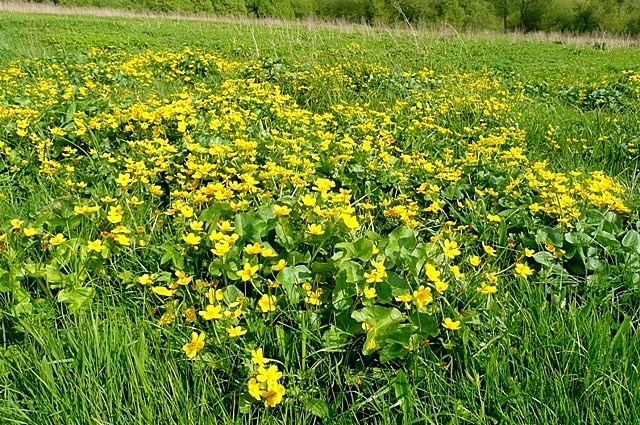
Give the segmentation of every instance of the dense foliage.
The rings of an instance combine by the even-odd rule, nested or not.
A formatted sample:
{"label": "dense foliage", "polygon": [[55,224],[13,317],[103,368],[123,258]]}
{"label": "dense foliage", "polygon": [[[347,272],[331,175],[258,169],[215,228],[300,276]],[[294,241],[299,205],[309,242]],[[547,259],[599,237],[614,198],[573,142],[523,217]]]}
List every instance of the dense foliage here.
{"label": "dense foliage", "polygon": [[[617,34],[635,35],[640,33],[640,0],[432,0],[200,0],[49,0],[58,5],[121,8],[162,12],[176,11],[190,13],[204,12],[220,15],[271,17],[291,19],[308,18],[333,19],[370,24],[392,24],[400,22],[415,25],[447,24],[459,29],[495,29],[534,31],[565,31],[575,33],[602,31]],[[40,2],[48,0],[34,0]]]}

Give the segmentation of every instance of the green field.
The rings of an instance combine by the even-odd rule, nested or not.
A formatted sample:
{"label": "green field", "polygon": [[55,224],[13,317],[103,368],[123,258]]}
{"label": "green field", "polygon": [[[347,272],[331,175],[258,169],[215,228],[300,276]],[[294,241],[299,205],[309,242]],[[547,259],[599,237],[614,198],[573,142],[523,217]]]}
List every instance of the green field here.
{"label": "green field", "polygon": [[0,422],[21,424],[266,423],[601,424],[638,422],[640,285],[639,150],[640,134],[640,50],[616,41],[546,41],[520,36],[476,35],[254,21],[62,16],[8,12],[0,15]]}

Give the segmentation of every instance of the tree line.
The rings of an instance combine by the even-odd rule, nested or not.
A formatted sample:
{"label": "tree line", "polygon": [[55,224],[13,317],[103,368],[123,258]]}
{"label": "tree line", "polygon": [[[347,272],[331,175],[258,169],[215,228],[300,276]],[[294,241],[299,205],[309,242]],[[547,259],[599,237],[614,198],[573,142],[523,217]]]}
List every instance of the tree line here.
{"label": "tree line", "polygon": [[263,18],[268,17],[288,19],[298,19],[313,18],[327,20],[338,20],[375,25],[392,25],[398,23],[425,26],[446,24],[461,30],[482,29],[512,31],[556,31],[578,33],[602,31],[614,34],[640,35],[640,0],[29,0],[37,2],[50,2],[61,5],[120,8],[161,12],[207,13],[219,15],[248,16]]}

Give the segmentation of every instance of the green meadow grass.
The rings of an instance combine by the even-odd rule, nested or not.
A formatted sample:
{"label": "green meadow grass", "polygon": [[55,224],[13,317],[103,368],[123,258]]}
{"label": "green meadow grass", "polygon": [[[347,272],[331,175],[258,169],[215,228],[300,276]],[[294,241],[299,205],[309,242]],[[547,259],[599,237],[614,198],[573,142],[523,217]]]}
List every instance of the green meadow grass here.
{"label": "green meadow grass", "polygon": [[[100,286],[92,303],[73,315],[42,299],[35,315],[16,316],[0,309],[0,422],[10,424],[221,424],[244,423],[287,424],[570,424],[637,423],[640,416],[640,375],[637,366],[640,355],[640,290],[623,269],[618,269],[615,284],[563,280],[552,276],[540,283],[514,279],[505,289],[506,298],[487,307],[494,314],[482,348],[471,351],[463,348],[439,358],[411,357],[407,360],[382,364],[364,359],[357,345],[344,352],[325,352],[318,362],[308,364],[305,339],[317,337],[304,329],[294,329],[283,362],[289,383],[305,382],[305,389],[291,385],[287,397],[297,402],[239,414],[227,380],[236,361],[231,353],[219,362],[188,362],[180,349],[185,336],[149,321],[148,305],[138,291],[116,286]],[[533,157],[549,161],[556,170],[603,170],[615,176],[629,190],[628,203],[638,206],[638,157],[634,162],[620,152],[638,139],[640,105],[629,103],[612,88],[603,94],[605,108],[591,108],[571,101],[572,88],[583,87],[624,70],[640,71],[640,50],[632,48],[608,48],[587,44],[556,43],[494,35],[446,34],[345,26],[328,26],[256,21],[192,21],[172,19],[111,18],[7,13],[0,15],[0,65],[7,66],[11,61],[44,57],[70,58],[99,46],[131,51],[199,49],[219,51],[231,58],[273,61],[294,70],[302,64],[326,64],[356,61],[387,66],[394,72],[415,71],[427,67],[439,73],[478,72],[507,76],[506,85],[520,88],[535,98],[536,103],[513,106]],[[380,104],[404,99],[411,94],[400,89],[390,92],[383,85],[358,93],[321,86],[297,102],[316,112],[341,101]],[[40,208],[47,192],[17,193],[13,175],[0,175],[0,188],[8,198],[0,214],[3,223],[16,216],[26,216]],[[546,140],[549,122],[558,126],[556,149]],[[449,129],[468,125],[460,115],[452,114]],[[37,175],[20,184],[42,187]],[[640,224],[634,210],[629,221],[637,230]]]}

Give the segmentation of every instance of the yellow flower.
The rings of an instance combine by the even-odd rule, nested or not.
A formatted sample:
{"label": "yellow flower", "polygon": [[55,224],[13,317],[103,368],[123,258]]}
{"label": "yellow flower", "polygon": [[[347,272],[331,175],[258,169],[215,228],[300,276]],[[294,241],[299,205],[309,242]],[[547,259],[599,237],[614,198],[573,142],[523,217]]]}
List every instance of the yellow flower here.
{"label": "yellow flower", "polygon": [[278,216],[280,217],[289,215],[291,211],[291,208],[287,206],[274,205],[274,213]]}
{"label": "yellow flower", "polygon": [[191,232],[186,235],[182,236],[183,241],[188,245],[194,246],[199,244],[201,240],[201,237],[195,235],[195,234]]}
{"label": "yellow flower", "polygon": [[89,251],[101,252],[103,249],[102,240],[98,240],[100,239],[87,243],[89,244],[87,246]]}
{"label": "yellow flower", "polygon": [[230,222],[225,220],[217,224],[220,231],[225,232],[231,232],[236,229],[231,225],[231,223]]}
{"label": "yellow flower", "polygon": [[112,203],[117,201],[117,199],[110,197],[112,196],[109,196],[101,198],[101,202],[105,203],[107,204]]}
{"label": "yellow flower", "polygon": [[260,299],[258,302],[259,307],[261,308],[262,312],[271,312],[276,310],[276,304],[277,300],[276,296],[264,294]]}
{"label": "yellow flower", "polygon": [[324,193],[335,187],[335,183],[332,181],[328,179],[322,178],[317,178],[315,182],[315,186],[313,186],[313,189],[319,192]]}
{"label": "yellow flower", "polygon": [[442,324],[445,329],[452,330],[452,331],[459,330],[461,326],[460,321],[454,321],[450,318],[446,317],[448,318],[445,318]]}
{"label": "yellow flower", "polygon": [[365,298],[370,299],[374,298],[377,296],[376,289],[373,287],[365,287],[363,291]]}
{"label": "yellow flower", "polygon": [[425,273],[427,277],[430,281],[434,282],[438,281],[441,274],[432,264],[427,263],[425,266]]}
{"label": "yellow flower", "polygon": [[267,384],[267,390],[261,391],[261,395],[265,400],[265,407],[274,407],[281,402],[286,391],[284,386],[276,382],[268,381]]}
{"label": "yellow flower", "polygon": [[461,252],[458,248],[458,245],[456,241],[450,241],[449,239],[445,239],[443,245],[443,250],[446,256],[450,258],[454,258],[459,255],[461,254]]}
{"label": "yellow flower", "polygon": [[521,263],[516,263],[515,266],[515,273],[519,276],[525,279],[529,276],[531,276],[534,272],[528,265]]}
{"label": "yellow flower", "polygon": [[433,297],[432,297],[430,288],[426,288],[421,285],[416,292],[414,290],[413,296],[416,305],[418,309],[419,309],[427,305],[433,301]]}
{"label": "yellow flower", "polygon": [[205,346],[204,342],[205,336],[204,332],[200,332],[199,336],[196,332],[192,332],[191,337],[191,341],[183,346],[183,350],[185,351],[186,356],[190,359],[194,358],[199,350],[200,350]]}
{"label": "yellow flower", "polygon": [[146,274],[144,274],[138,278],[138,282],[143,285],[150,285],[154,283],[154,279],[148,274],[144,273]]}
{"label": "yellow flower", "polygon": [[22,225],[25,222],[22,220],[16,219],[12,219],[10,222],[11,225],[13,230],[15,230],[20,229]]}
{"label": "yellow flower", "polygon": [[247,254],[254,255],[258,255],[262,253],[262,248],[259,243],[255,242],[253,245],[249,245],[245,246],[244,250]]}
{"label": "yellow flower", "polygon": [[132,182],[131,175],[130,173],[126,173],[124,174],[119,174],[118,179],[117,177],[116,181],[121,187],[125,187],[128,185]]}
{"label": "yellow flower", "polygon": [[267,368],[263,366],[259,366],[257,373],[257,381],[261,383],[268,382],[274,382],[282,377],[282,373],[278,369],[277,365],[272,365]]}
{"label": "yellow flower", "polygon": [[209,240],[213,242],[219,241],[223,239],[225,235],[221,232],[215,231],[217,230],[212,230],[210,234],[209,235]]}
{"label": "yellow flower", "polygon": [[303,197],[302,198],[301,200],[304,206],[312,207],[316,205],[316,198],[309,194],[308,194]]}
{"label": "yellow flower", "polygon": [[122,214],[112,214],[110,211],[108,215],[107,214],[107,219],[110,223],[115,224],[122,222],[123,216]]}
{"label": "yellow flower", "polygon": [[255,350],[251,350],[251,358],[253,363],[256,364],[260,366],[264,366],[269,360],[263,356],[263,349],[261,348],[256,348]]}
{"label": "yellow flower", "polygon": [[448,267],[450,268],[450,270],[454,276],[455,278],[460,279],[464,278],[464,275],[460,270],[459,266],[456,266],[452,265]]}
{"label": "yellow flower", "polygon": [[481,258],[478,256],[473,256],[469,258],[469,262],[472,266],[476,267],[480,265],[481,263]]}
{"label": "yellow flower", "polygon": [[194,221],[190,223],[189,226],[193,231],[202,231],[203,229],[203,224],[205,224],[201,221]]}
{"label": "yellow flower", "polygon": [[533,249],[525,248],[523,252],[523,254],[524,256],[529,258],[533,256],[535,253],[535,251]]}
{"label": "yellow flower", "polygon": [[272,268],[273,271],[279,271],[283,269],[286,265],[287,264],[285,260],[284,259],[280,259],[277,264],[273,265]]}
{"label": "yellow flower", "polygon": [[179,279],[175,282],[179,285],[187,285],[191,283],[193,279],[193,276],[190,276],[182,270],[179,270],[175,271],[175,276]]}
{"label": "yellow flower", "polygon": [[434,284],[436,291],[440,294],[444,293],[448,288],[449,286],[449,284],[445,282],[438,279]]}
{"label": "yellow flower", "polygon": [[121,225],[120,225],[114,229],[110,232],[115,234],[124,233],[128,234],[132,232],[125,226]]}
{"label": "yellow flower", "polygon": [[125,246],[129,246],[130,244],[130,240],[126,235],[122,234],[118,234],[112,238],[120,245]]}
{"label": "yellow flower", "polygon": [[34,228],[24,228],[23,231],[25,235],[25,236],[29,237],[34,236],[37,232],[38,231]]}
{"label": "yellow flower", "polygon": [[356,217],[351,215],[343,215],[342,218],[344,223],[346,227],[353,230],[353,229],[357,229],[360,225]]}
{"label": "yellow flower", "polygon": [[233,327],[229,327],[226,329],[230,337],[238,337],[243,335],[247,333],[247,330],[244,329],[240,326],[237,326]]}
{"label": "yellow flower", "polygon": [[412,295],[410,294],[401,294],[403,295],[396,296],[395,299],[398,302],[402,302],[407,303],[411,302],[412,298]]}
{"label": "yellow flower", "polygon": [[229,252],[231,248],[231,247],[227,242],[223,241],[216,243],[214,249],[211,250],[213,253],[219,256],[223,256]]}
{"label": "yellow flower", "polygon": [[258,271],[259,267],[259,265],[252,266],[248,263],[245,263],[242,270],[238,270],[236,273],[242,280],[243,281],[247,281],[251,280],[252,276]]}
{"label": "yellow flower", "polygon": [[184,205],[180,207],[179,210],[181,214],[184,218],[190,218],[194,216],[194,211],[192,207],[188,205]]}
{"label": "yellow flower", "polygon": [[249,394],[258,401],[261,400],[261,384],[257,382],[256,378],[251,378],[247,384]]}
{"label": "yellow flower", "polygon": [[311,289],[310,284],[307,283],[309,286],[307,290],[307,295],[304,299],[305,302],[312,305],[318,306],[322,304],[322,302],[321,297],[323,292],[322,288],[318,288],[317,290],[313,291]]}
{"label": "yellow flower", "polygon": [[209,304],[204,311],[200,311],[198,314],[206,320],[219,319],[223,318],[223,316],[221,312],[221,307],[218,305],[213,305]]}
{"label": "yellow flower", "polygon": [[307,231],[309,234],[317,236],[325,233],[321,224],[311,224],[309,225],[308,226]]}
{"label": "yellow flower", "polygon": [[55,246],[59,245],[66,241],[66,239],[62,233],[59,233],[49,240],[49,244]]}
{"label": "yellow flower", "polygon": [[486,253],[491,256],[495,256],[496,254],[496,250],[492,247],[488,245],[483,244],[483,248]]}
{"label": "yellow flower", "polygon": [[492,285],[487,285],[484,281],[479,288],[477,290],[482,293],[487,295],[496,293],[497,291],[497,287]]}
{"label": "yellow flower", "polygon": [[154,196],[159,196],[163,194],[163,191],[161,187],[157,185],[152,185],[150,186],[149,187],[149,193]]}
{"label": "yellow flower", "polygon": [[498,223],[502,221],[501,217],[498,215],[490,214],[486,217],[488,218],[490,222],[496,222]]}
{"label": "yellow flower", "polygon": [[157,294],[157,295],[169,297],[173,296],[176,291],[175,290],[171,290],[163,286],[156,286],[151,288],[153,292]]}

